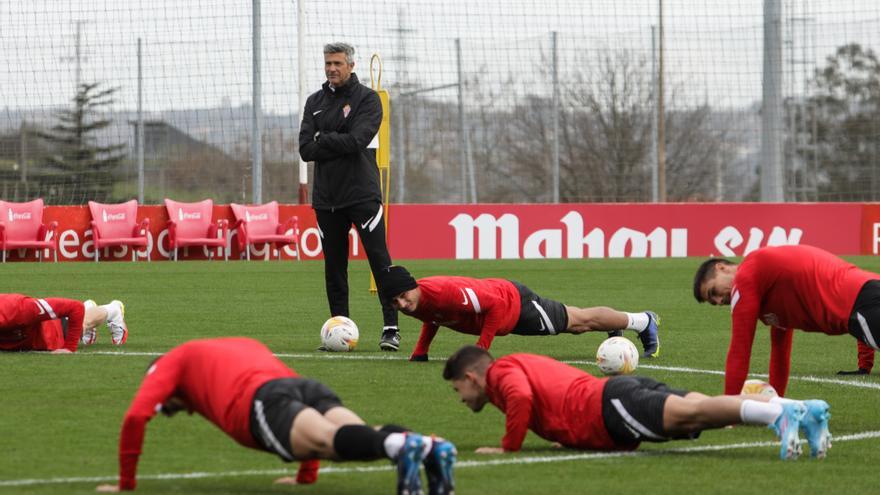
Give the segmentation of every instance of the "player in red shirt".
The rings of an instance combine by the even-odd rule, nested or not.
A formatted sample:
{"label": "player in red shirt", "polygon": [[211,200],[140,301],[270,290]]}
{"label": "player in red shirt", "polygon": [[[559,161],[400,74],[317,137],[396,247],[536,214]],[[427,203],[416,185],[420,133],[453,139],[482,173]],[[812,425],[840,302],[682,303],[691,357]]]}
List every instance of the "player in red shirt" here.
{"label": "player in red shirt", "polygon": [[633,450],[643,441],[656,442],[696,438],[702,430],[719,428],[736,424],[768,425],[775,430],[781,441],[781,459],[795,459],[800,453],[799,428],[806,433],[813,457],[824,458],[830,443],[828,403],[821,400],[800,401],[756,395],[710,397],[697,392],[672,389],[647,377],[627,376],[597,378],[583,371],[547,357],[531,354],[513,354],[494,360],[487,350],[474,346],[464,346],[447,360],[443,373],[444,379],[449,380],[463,402],[476,413],[490,402],[506,415],[506,432],[499,447],[480,447],[476,453],[518,452],[529,429],[542,438],[575,449],[606,450]]}
{"label": "player in red shirt", "polygon": [[106,322],[110,328],[115,344],[117,332],[123,336],[118,343],[124,343],[127,330],[123,317],[124,310],[121,302],[115,301],[99,307],[91,300],[84,302],[62,298],[34,298],[19,294],[0,294],[0,351],[51,351],[55,353],[70,353],[76,351],[79,343],[92,344],[97,338],[96,327]]}
{"label": "player in red shirt", "polygon": [[564,305],[556,301],[540,297],[524,285],[504,279],[481,279],[453,276],[439,276],[423,278],[416,281],[404,267],[395,265],[382,271],[383,283],[380,289],[396,309],[423,322],[421,334],[409,360],[427,362],[429,347],[441,325],[466,334],[479,335],[477,346],[488,349],[496,335],[557,335],[561,333],[579,334],[590,331],[605,331],[612,335],[622,335],[622,329],[635,330],[643,344],[645,357],[659,356],[658,317],[654,312],[626,313],[606,307],[581,308]]}
{"label": "player in red shirt", "polygon": [[694,278],[694,295],[698,302],[731,306],[732,332],[726,365],[725,394],[738,394],[748,374],[751,352],[758,320],[770,327],[770,348],[769,383],[784,396],[789,376],[793,329],[836,335],[850,334],[860,341],[859,368],[869,370],[873,360],[873,352],[880,341],[880,275],[865,271],[821,249],[810,246],[780,246],[762,248],[750,253],[739,265],[721,258],[712,258],[702,263]]}
{"label": "player in red shirt", "polygon": [[277,483],[313,483],[317,479],[318,459],[359,460],[392,459],[398,463],[398,493],[421,494],[419,467],[424,462],[431,494],[443,495],[454,491],[452,470],[456,454],[454,446],[449,441],[407,432],[403,428],[388,425],[379,430],[369,427],[352,411],[342,406],[341,400],[326,386],[314,380],[300,377],[272,354],[266,346],[253,339],[236,337],[189,341],[171,350],[156,360],[150,367],[124,418],[119,443],[119,460],[120,472],[118,485],[99,485],[97,491],[110,492],[136,489],[136,470],[144,439],[147,422],[160,411],[169,417],[180,411],[200,414],[243,446],[276,454],[285,462],[303,460],[297,478],[280,478]]}

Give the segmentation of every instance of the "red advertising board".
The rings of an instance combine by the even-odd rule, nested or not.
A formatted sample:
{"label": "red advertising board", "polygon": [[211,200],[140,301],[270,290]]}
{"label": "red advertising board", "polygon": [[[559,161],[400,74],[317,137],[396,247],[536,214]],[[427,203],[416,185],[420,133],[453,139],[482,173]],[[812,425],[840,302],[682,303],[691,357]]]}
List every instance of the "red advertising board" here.
{"label": "red advertising board", "polygon": [[391,206],[391,256],[398,258],[511,259],[534,258],[741,256],[761,246],[788,244],[811,244],[838,254],[859,254],[862,233],[862,204],[803,204],[714,203],[710,204],[657,204],[465,205],[419,205]]}
{"label": "red advertising board", "polygon": [[[575,204],[389,205],[389,245],[393,259],[489,259],[741,256],[759,247],[786,244],[808,244],[818,246],[838,255],[877,254],[880,247],[880,205],[856,203],[763,204],[759,203],[681,204]],[[83,206],[48,206],[43,220],[59,222],[59,260],[92,260],[94,253],[88,208]],[[322,258],[321,243],[313,211],[309,206],[281,205],[281,220],[298,215],[303,259]],[[139,207],[138,218],[149,217],[151,225],[149,255],[152,260],[171,259],[167,237],[167,214],[164,206],[147,205]],[[288,246],[277,253],[261,245],[251,249],[251,259],[296,258],[296,248]],[[101,260],[131,260],[129,248],[108,248],[101,253]],[[204,259],[208,257],[208,249],[193,247],[181,252],[181,259]],[[234,220],[228,205],[215,205],[214,219]],[[234,230],[227,245],[232,259],[242,258]],[[364,257],[356,232],[352,229],[351,255],[356,258]],[[9,260],[36,260],[35,252],[10,251]],[[147,259],[145,250],[138,253],[139,259]]]}

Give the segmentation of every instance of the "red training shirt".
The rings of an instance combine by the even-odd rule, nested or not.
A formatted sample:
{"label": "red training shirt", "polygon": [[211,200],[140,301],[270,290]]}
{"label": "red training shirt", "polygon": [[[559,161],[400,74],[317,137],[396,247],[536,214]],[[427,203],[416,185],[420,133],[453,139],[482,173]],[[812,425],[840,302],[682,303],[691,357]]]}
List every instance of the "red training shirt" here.
{"label": "red training shirt", "polygon": [[481,336],[475,345],[488,350],[495,335],[505,335],[510,334],[519,318],[521,305],[519,290],[509,281],[504,279],[479,279],[455,276],[434,276],[417,280],[421,295],[416,310],[410,315],[422,321],[423,325],[419,339],[413,351],[413,355],[427,354],[431,343],[439,327],[444,326],[462,333]]}
{"label": "red training shirt", "polygon": [[[34,350],[49,351],[64,348],[76,352],[81,335],[85,311],[83,303],[75,300],[60,298],[51,298],[39,299],[19,294],[0,294],[0,350],[15,351],[29,351]],[[64,336],[59,320],[65,316],[68,320],[68,334]]]}
{"label": "red training shirt", "polygon": [[187,403],[190,412],[197,412],[241,444],[251,448],[259,448],[250,431],[250,412],[254,394],[260,386],[271,380],[299,376],[277,359],[265,345],[253,339],[235,337],[189,341],[171,350],[160,358],[148,371],[124,418],[119,444],[120,489],[131,490],[136,487],[136,469],[144,438],[146,423],[159,411],[166,400],[175,396]]}
{"label": "red training shirt", "polygon": [[880,279],[880,275],[865,271],[821,249],[809,246],[780,246],[761,248],[749,254],[737,268],[731,293],[732,333],[726,364],[725,395],[739,394],[748,373],[751,352],[758,320],[771,327],[771,348],[769,372],[769,383],[783,396],[789,379],[792,329],[836,335],[848,334],[848,321],[858,294],[866,282],[873,279]]}
{"label": "red training shirt", "polygon": [[506,433],[502,441],[502,448],[506,451],[516,451],[520,449],[528,428],[546,440],[554,441],[571,448],[598,450],[632,450],[639,444],[616,445],[606,430],[602,413],[602,394],[608,378],[597,378],[583,371],[545,356],[529,354],[512,354],[493,361],[486,374],[486,392],[490,402],[506,414]]}

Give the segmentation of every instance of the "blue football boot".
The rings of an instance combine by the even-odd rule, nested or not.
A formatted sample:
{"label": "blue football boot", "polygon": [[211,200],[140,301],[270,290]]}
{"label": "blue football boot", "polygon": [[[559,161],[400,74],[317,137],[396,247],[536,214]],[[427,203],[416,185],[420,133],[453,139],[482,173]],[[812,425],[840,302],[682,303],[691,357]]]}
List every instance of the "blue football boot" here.
{"label": "blue football boot", "polygon": [[429,495],[454,495],[454,486],[453,467],[456,461],[457,451],[454,445],[450,442],[443,440],[435,439],[431,451],[424,460],[425,469],[427,476],[429,491]]}
{"label": "blue football boot", "polygon": [[800,402],[790,402],[782,405],[783,411],[773,424],[768,427],[774,429],[781,442],[780,453],[781,460],[796,460],[801,453],[801,447],[798,432],[802,420],[807,412],[806,406]]}
{"label": "blue football boot", "polygon": [[803,402],[807,410],[806,414],[800,424],[807,438],[810,449],[810,453],[811,457],[821,459],[825,457],[828,449],[831,447],[831,435],[828,428],[828,421],[830,416],[828,403],[823,400],[808,400]]}
{"label": "blue football boot", "polygon": [[643,357],[650,358],[659,356],[660,352],[660,345],[658,333],[660,321],[659,315],[651,311],[645,311],[649,318],[649,322],[646,329],[638,333],[638,336],[643,346],[644,352]]}
{"label": "blue football boot", "polygon": [[422,495],[420,472],[420,468],[423,458],[424,442],[422,436],[418,434],[407,432],[403,446],[398,454],[397,463],[398,476],[397,495]]}

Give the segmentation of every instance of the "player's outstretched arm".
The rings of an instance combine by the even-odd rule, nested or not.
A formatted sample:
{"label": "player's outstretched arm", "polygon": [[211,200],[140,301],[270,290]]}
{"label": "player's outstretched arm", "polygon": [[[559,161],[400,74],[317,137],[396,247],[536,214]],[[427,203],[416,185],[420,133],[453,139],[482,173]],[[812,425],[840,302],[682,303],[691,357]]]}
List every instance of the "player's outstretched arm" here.
{"label": "player's outstretched arm", "polygon": [[414,348],[410,357],[410,361],[428,361],[428,353],[431,343],[436,335],[439,327],[432,323],[424,321],[419,338],[415,347]]}
{"label": "player's outstretched arm", "polygon": [[63,298],[47,298],[40,301],[44,301],[53,311],[49,311],[51,319],[67,317],[68,321],[68,327],[64,348],[72,352],[76,351],[82,334],[85,311],[84,305],[81,301]]}
{"label": "player's outstretched arm", "polygon": [[769,382],[777,391],[780,396],[785,396],[790,373],[790,360],[792,345],[792,341],[794,329],[792,328],[785,329],[773,326],[770,331],[771,345],[769,371]]}
{"label": "player's outstretched arm", "polygon": [[480,336],[475,345],[487,350],[490,348],[491,344],[501,327],[504,317],[500,311],[490,306],[489,308],[483,310],[486,315],[480,335]]}
{"label": "player's outstretched arm", "polygon": [[320,466],[320,462],[317,458],[308,460],[302,461],[295,477],[287,476],[275,480],[273,484],[293,485],[308,484],[312,484],[317,481],[318,473]]}

